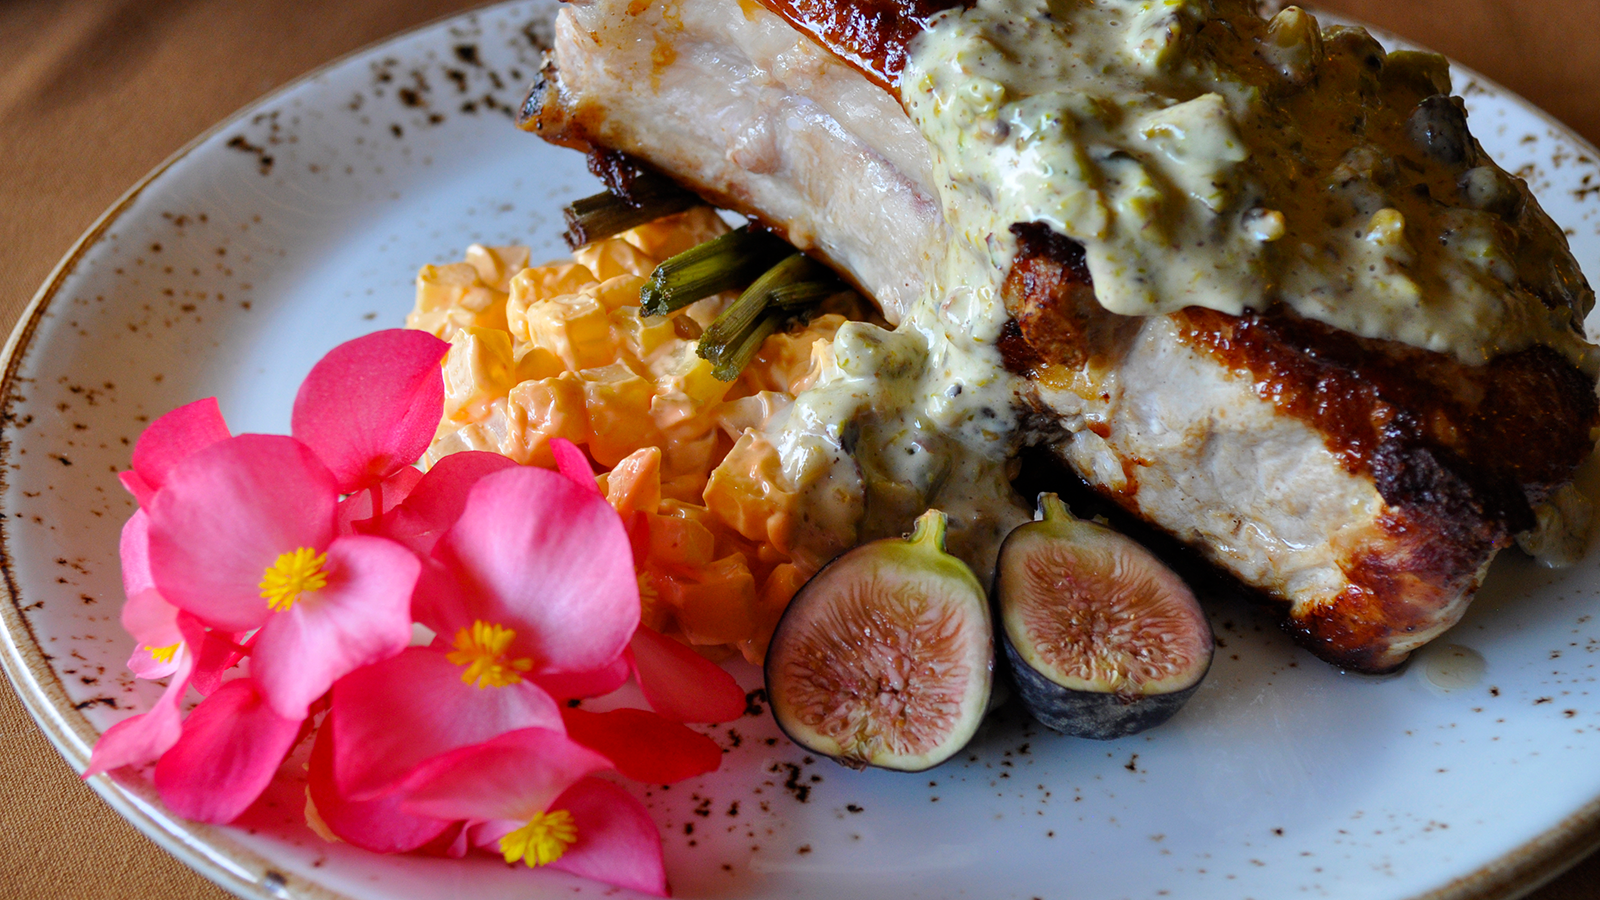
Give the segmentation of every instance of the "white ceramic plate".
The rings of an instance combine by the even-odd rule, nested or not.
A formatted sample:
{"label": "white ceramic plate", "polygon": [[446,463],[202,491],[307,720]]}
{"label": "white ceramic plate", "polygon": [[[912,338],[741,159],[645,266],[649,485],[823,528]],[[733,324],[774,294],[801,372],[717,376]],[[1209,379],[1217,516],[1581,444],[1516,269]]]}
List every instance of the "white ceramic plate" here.
{"label": "white ceramic plate", "polygon": [[[714,732],[729,750],[720,773],[648,796],[663,833],[673,886],[681,897],[1074,898],[1505,897],[1525,889],[1592,847],[1600,817],[1600,697],[1594,694],[1600,646],[1600,558],[1560,573],[1506,555],[1462,624],[1400,675],[1379,679],[1345,676],[1291,645],[1272,622],[1226,599],[1213,604],[1220,651],[1208,681],[1175,720],[1152,733],[1105,744],[1055,737],[1002,714],[961,759],[922,776],[851,772],[797,751],[759,714]],[[272,95],[204,136],[132,191],[74,249],[41,292],[8,346],[0,459],[5,584],[3,662],[24,699],[66,758],[81,770],[96,734],[157,696],[122,668],[131,644],[118,625],[117,529],[134,508],[114,480],[148,419],[189,400],[215,394],[235,431],[286,432],[294,388],[316,358],[338,342],[403,320],[419,263],[454,260],[469,242],[532,243],[535,258],[560,256],[558,204],[594,189],[579,157],[514,130],[508,116],[534,71],[553,2],[517,2],[427,27],[347,58]],[[247,897],[544,898],[608,894],[607,888],[554,873],[511,869],[489,857],[460,862],[377,856],[320,841],[301,825],[300,773],[292,759],[265,800],[233,828],[195,826],[168,816],[143,780],[91,784],[154,839],[227,888]],[[1586,263],[1600,252],[1600,165],[1582,141],[1501,88],[1458,72],[1476,133],[1509,169],[1522,171]]]}

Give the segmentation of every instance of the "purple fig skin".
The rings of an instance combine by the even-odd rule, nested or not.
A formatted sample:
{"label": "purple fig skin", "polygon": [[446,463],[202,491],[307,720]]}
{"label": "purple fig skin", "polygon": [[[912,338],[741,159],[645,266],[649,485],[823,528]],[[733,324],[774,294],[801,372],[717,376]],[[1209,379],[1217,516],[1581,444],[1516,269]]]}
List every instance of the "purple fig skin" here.
{"label": "purple fig skin", "polygon": [[[1129,539],[1091,523],[1076,520],[1053,493],[1040,496],[1040,520],[1017,527],[1002,545],[991,596],[997,635],[1011,679],[1028,711],[1043,725],[1066,735],[1109,741],[1141,732],[1169,720],[1198,689],[1214,657],[1214,639],[1208,623],[1188,588],[1147,551]],[[1152,689],[1152,682],[1139,684],[1135,673],[1116,669],[1122,684],[1085,682],[1083,676],[1051,673],[1032,664],[1016,644],[1009,623],[1015,619],[1030,645],[1039,638],[1022,624],[1025,618],[1006,615],[1016,603],[1031,604],[1037,609],[1042,600],[1005,575],[1015,570],[1016,553],[1038,553],[1042,542],[1066,541],[1074,547],[1114,545],[1122,563],[1153,575],[1152,583],[1169,586],[1156,601],[1165,612],[1165,624],[1192,630],[1179,638],[1198,650],[1181,670],[1161,681],[1174,681],[1172,690]],[[1091,554],[1080,551],[1064,555],[1085,561]],[[1069,644],[1066,653],[1080,652],[1079,645]],[[1081,606],[1085,595],[1080,593],[1073,600]],[[1049,666],[1051,660],[1041,659],[1038,665]],[[1084,653],[1093,653],[1093,646],[1080,649]],[[1061,652],[1058,633],[1055,652]]]}

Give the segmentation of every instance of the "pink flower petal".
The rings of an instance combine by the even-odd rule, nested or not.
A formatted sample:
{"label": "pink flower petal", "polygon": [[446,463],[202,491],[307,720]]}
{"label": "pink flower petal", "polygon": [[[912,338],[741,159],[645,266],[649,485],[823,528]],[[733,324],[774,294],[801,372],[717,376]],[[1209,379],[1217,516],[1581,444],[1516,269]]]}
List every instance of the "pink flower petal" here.
{"label": "pink flower petal", "polygon": [[[231,435],[214,398],[207,398],[178,407],[153,421],[136,441],[132,454],[132,469],[142,483],[152,491],[158,490],[165,485],[175,467],[192,454]],[[146,503],[140,498],[141,506]]]}
{"label": "pink flower petal", "polygon": [[455,749],[482,743],[508,731],[530,727],[562,730],[560,711],[548,694],[532,683],[524,682],[499,688],[480,688],[461,682],[463,668],[447,661],[444,650],[412,646],[397,656],[357,670],[338,681],[332,691],[333,726],[335,730],[335,770],[342,793],[352,800],[369,800],[396,787],[423,761]]}
{"label": "pink flower petal", "polygon": [[426,568],[418,590],[417,618],[447,640],[479,619],[517,632],[508,655],[533,660],[533,674],[561,671],[583,672],[607,666],[623,651],[640,617],[640,601],[628,540],[617,515],[598,492],[585,489],[556,473],[533,467],[518,467],[486,476],[472,489],[464,513],[434,548],[433,559],[439,565]]}
{"label": "pink flower petal", "polygon": [[[127,666],[140,678],[151,679],[164,677],[173,673],[179,666],[176,654],[164,662],[155,657],[151,651],[167,649],[184,641],[178,622],[180,611],[166,602],[156,590],[149,588],[129,596],[121,611],[122,626],[135,638],[135,646]],[[190,652],[182,655],[192,656],[192,647]]]}
{"label": "pink flower petal", "polygon": [[201,641],[195,667],[190,684],[201,696],[209,696],[221,686],[223,675],[246,656],[238,641],[244,638],[243,633],[231,634],[224,632],[207,632]]}
{"label": "pink flower petal", "polygon": [[261,629],[253,647],[251,672],[275,712],[286,718],[304,718],[311,703],[328,691],[334,682],[355,669],[396,655],[406,648],[411,638],[410,600],[421,566],[415,555],[399,544],[380,537],[352,535],[336,538],[326,551],[327,586],[303,595],[291,608],[272,616]]}
{"label": "pink flower petal", "polygon": [[179,816],[203,822],[224,823],[235,819],[261,794],[295,741],[302,722],[274,715],[251,679],[231,680],[192,710],[184,721],[180,740],[160,758],[155,770],[155,783],[165,805]]}
{"label": "pink flower petal", "polygon": [[548,443],[559,472],[580,486],[592,489],[594,493],[601,494],[592,466],[583,452],[576,444],[565,438],[554,438]]}
{"label": "pink flower petal", "polygon": [[336,513],[336,532],[340,534],[379,534],[383,520],[374,521],[373,496],[375,491],[381,496],[382,510],[386,517],[402,503],[423,477],[423,472],[407,465],[375,487],[360,491],[339,502]]}
{"label": "pink flower petal", "polygon": [[[129,718],[112,726],[96,742],[84,778],[125,766],[140,766],[157,760],[181,738],[182,718],[179,707],[189,681],[195,657],[189,644],[175,652],[171,681],[149,711]],[[203,638],[203,627],[188,619],[178,640],[189,639],[196,642]]]}
{"label": "pink flower petal", "polygon": [[549,864],[551,868],[657,896],[668,896],[661,840],[655,824],[642,804],[623,789],[605,780],[590,777],[577,782],[552,804],[551,810],[566,810],[572,815],[577,832],[576,840],[561,857]]}
{"label": "pink flower petal", "polygon": [[393,794],[366,801],[351,801],[338,792],[333,773],[335,736],[326,718],[317,734],[309,762],[307,793],[322,820],[335,835],[353,845],[373,852],[386,853],[406,852],[423,846],[443,834],[453,824],[448,821],[408,814],[401,809],[399,796]]}
{"label": "pink flower petal", "polygon": [[527,728],[507,733],[484,743],[460,748],[429,760],[417,768],[399,790],[406,796],[401,808],[413,814],[452,820],[515,820],[524,822],[541,812],[576,781],[588,775],[613,768],[605,757],[568,739],[562,732],[540,728]]}
{"label": "pink flower petal", "polygon": [[598,714],[571,707],[562,711],[568,735],[573,740],[607,757],[624,777],[649,784],[668,784],[716,770],[720,765],[723,754],[716,742],[678,723],[644,710],[624,708]]}
{"label": "pink flower petal", "polygon": [[634,635],[631,644],[639,685],[652,709],[666,717],[682,722],[716,723],[730,721],[743,715],[746,707],[745,693],[727,672],[687,647],[642,625]]}
{"label": "pink flower petal", "polygon": [[133,496],[137,504],[142,508],[147,508],[155,493],[155,489],[146,482],[135,472],[128,470],[117,473],[119,481],[127,492]]}
{"label": "pink flower petal", "polygon": [[596,670],[576,673],[558,672],[538,676],[532,679],[558,701],[580,698],[598,697],[612,692],[626,683],[632,672],[632,664],[627,651],[613,659],[611,664]]}
{"label": "pink flower petal", "polygon": [[382,533],[424,554],[431,551],[439,536],[459,518],[471,489],[482,477],[518,465],[513,461],[499,454],[482,451],[463,451],[442,458],[425,474],[393,514],[387,517]]}
{"label": "pink flower petal", "polygon": [[363,336],[334,348],[315,365],[299,389],[291,416],[292,434],[310,446],[335,475],[340,493],[352,493],[379,482],[422,457],[439,424],[443,406],[443,377],[439,363],[449,348],[448,343],[422,331],[391,329]]}
{"label": "pink flower petal", "polygon": [[149,515],[142,507],[131,516],[122,529],[119,542],[119,554],[125,596],[131,598],[136,594],[155,587],[149,561]]}
{"label": "pink flower petal", "polygon": [[267,435],[246,435],[215,443],[194,454],[173,470],[150,508],[150,561],[153,578],[167,601],[199,617],[206,624],[228,631],[245,631],[263,624],[269,611],[259,587],[265,572],[280,555],[306,546],[320,551],[331,541],[336,493],[332,477],[307,447],[292,438]]}

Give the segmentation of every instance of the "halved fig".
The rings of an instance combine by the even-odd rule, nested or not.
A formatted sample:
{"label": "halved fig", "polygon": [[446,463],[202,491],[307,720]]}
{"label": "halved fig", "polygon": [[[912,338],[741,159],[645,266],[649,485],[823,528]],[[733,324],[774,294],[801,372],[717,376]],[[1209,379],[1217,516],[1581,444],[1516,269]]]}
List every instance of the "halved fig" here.
{"label": "halved fig", "polygon": [[1105,527],[1075,518],[1055,493],[1041,494],[1037,520],[1015,528],[1002,545],[996,569],[994,597],[1001,641],[1021,698],[1035,718],[1053,730],[1085,738],[1112,739],[1143,731],[1170,718],[1198,688],[1211,663],[1214,646],[1211,628],[1188,586],[1150,552],[1132,540]]}
{"label": "halved fig", "polygon": [[766,656],[765,675],[771,707],[780,726],[797,744],[853,768],[873,766],[902,771],[922,771],[947,760],[970,741],[986,711],[991,690],[994,655],[993,631],[984,590],[969,567],[943,550],[947,518],[940,510],[930,510],[917,519],[911,537],[877,540],[844,553],[815,575],[792,599],[777,627]]}

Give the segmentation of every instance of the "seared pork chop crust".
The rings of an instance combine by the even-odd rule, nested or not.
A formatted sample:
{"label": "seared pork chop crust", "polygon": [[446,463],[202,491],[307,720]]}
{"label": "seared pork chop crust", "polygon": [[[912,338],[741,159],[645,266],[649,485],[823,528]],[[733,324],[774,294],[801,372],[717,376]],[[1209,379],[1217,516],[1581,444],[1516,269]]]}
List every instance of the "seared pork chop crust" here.
{"label": "seared pork chop crust", "polygon": [[[1555,350],[1537,346],[1472,368],[1446,355],[1350,334],[1277,308],[1237,317],[1194,307],[1171,316],[1179,341],[1213,358],[1268,403],[1312,428],[1345,471],[1372,482],[1387,508],[1377,519],[1377,538],[1340,562],[1348,584],[1331,600],[1292,612],[1287,626],[1309,648],[1352,669],[1376,670],[1393,664],[1381,649],[1391,634],[1430,629],[1455,597],[1474,588],[1476,574],[1513,534],[1535,527],[1534,506],[1566,482],[1591,450],[1600,410],[1593,382]],[[1014,225],[1020,248],[1003,288],[1012,320],[1000,341],[1008,367],[1020,374],[1061,380],[1049,367],[1114,369],[1126,348],[1131,320],[1105,311],[1095,302],[1082,247],[1038,224]],[[1133,464],[1114,488],[1101,480],[1095,487],[1125,508],[1139,513],[1140,465]],[[1100,438],[1116,441],[1110,427],[1099,424]]]}
{"label": "seared pork chop crust", "polygon": [[911,40],[924,29],[932,15],[947,9],[971,7],[971,0],[855,0],[848,2],[833,0],[760,0],[763,4],[879,85],[891,90],[896,87],[907,59]]}

